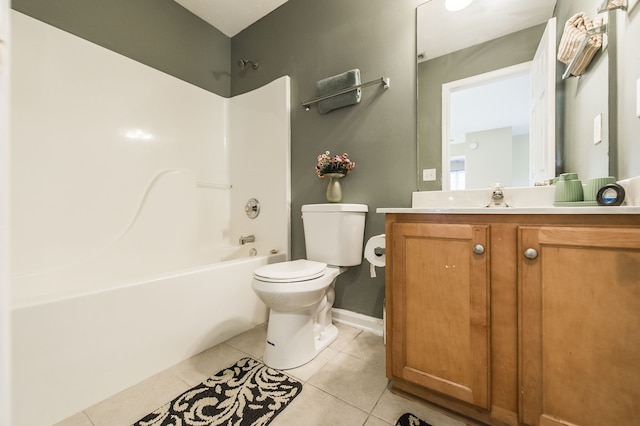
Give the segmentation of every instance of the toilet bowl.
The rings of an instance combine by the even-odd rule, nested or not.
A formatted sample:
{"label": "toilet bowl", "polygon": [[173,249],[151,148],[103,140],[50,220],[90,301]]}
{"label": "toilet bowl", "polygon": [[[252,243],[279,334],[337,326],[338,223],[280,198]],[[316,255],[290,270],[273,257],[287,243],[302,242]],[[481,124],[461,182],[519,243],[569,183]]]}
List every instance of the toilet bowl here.
{"label": "toilet bowl", "polygon": [[297,367],[308,362],[337,338],[338,330],[332,322],[331,309],[334,299],[334,284],[338,275],[346,270],[346,268],[331,267],[324,263],[306,260],[298,260],[264,266],[255,270],[252,285],[253,290],[264,303],[270,307],[269,321],[264,355],[263,359],[265,364],[275,369],[288,369]]}
{"label": "toilet bowl", "polygon": [[332,322],[331,310],[335,299],[334,285],[338,276],[346,271],[347,267],[361,264],[364,235],[364,223],[368,206],[360,204],[319,204],[302,206],[306,250],[308,258],[262,266],[254,271],[252,287],[257,296],[270,308],[269,320],[263,360],[267,366],[278,369],[288,369],[297,367],[310,361],[337,338],[338,330]]}

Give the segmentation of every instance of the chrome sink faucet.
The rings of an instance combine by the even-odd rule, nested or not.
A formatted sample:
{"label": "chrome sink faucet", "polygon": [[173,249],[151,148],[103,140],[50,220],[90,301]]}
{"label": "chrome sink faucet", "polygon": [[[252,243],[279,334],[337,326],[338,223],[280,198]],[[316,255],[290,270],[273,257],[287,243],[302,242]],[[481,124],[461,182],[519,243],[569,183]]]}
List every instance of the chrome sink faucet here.
{"label": "chrome sink faucet", "polygon": [[486,207],[509,207],[509,205],[505,202],[504,197],[504,187],[501,183],[497,183],[492,186],[492,190],[491,199],[489,203]]}

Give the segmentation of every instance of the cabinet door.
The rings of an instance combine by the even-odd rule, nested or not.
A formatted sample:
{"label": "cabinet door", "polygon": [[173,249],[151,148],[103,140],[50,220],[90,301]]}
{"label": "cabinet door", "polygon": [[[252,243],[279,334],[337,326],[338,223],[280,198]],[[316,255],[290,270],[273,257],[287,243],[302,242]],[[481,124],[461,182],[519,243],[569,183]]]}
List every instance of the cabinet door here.
{"label": "cabinet door", "polygon": [[[546,426],[557,425],[601,426],[606,425],[640,425],[640,228],[607,228],[541,227],[520,229],[519,254],[521,419],[525,424]],[[523,254],[529,247],[538,253],[529,252],[530,259]]]}
{"label": "cabinet door", "polygon": [[393,261],[392,268],[392,312],[393,318],[392,343],[393,351],[392,372],[394,376],[484,408],[488,408],[489,365],[488,256],[488,226],[455,225],[419,223],[394,223],[392,233]]}

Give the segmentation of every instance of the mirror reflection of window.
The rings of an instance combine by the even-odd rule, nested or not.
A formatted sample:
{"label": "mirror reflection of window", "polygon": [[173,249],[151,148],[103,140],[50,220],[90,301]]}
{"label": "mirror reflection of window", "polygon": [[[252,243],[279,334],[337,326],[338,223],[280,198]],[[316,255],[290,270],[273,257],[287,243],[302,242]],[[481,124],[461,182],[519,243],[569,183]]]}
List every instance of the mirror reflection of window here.
{"label": "mirror reflection of window", "polygon": [[462,190],[466,188],[465,179],[465,156],[456,156],[454,157],[450,157],[450,185],[452,190]]}

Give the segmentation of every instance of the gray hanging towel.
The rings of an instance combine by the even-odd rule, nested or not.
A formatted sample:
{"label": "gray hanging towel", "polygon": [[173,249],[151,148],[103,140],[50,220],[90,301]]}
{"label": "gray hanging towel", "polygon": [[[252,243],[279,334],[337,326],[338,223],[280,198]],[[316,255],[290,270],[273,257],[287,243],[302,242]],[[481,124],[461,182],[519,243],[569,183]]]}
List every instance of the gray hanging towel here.
{"label": "gray hanging towel", "polygon": [[[324,96],[343,89],[359,85],[361,84],[360,69],[354,69],[349,71],[317,81],[317,88],[318,96]],[[325,114],[332,110],[359,103],[361,99],[361,88],[318,102],[318,110],[321,114]]]}

